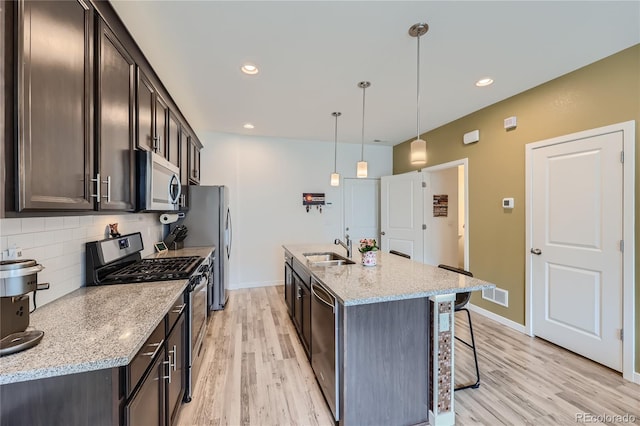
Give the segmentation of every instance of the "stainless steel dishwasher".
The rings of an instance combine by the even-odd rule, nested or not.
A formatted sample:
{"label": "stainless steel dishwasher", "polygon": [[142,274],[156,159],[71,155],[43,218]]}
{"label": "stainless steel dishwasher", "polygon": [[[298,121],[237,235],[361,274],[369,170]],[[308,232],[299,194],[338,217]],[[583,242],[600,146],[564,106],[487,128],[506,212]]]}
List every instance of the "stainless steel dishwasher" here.
{"label": "stainless steel dishwasher", "polygon": [[338,335],[339,327],[337,303],[336,298],[313,277],[311,288],[312,295],[311,310],[311,328],[312,332],[311,353],[311,364],[322,391],[336,421],[338,421],[340,413],[339,400],[339,373],[338,369],[340,356]]}

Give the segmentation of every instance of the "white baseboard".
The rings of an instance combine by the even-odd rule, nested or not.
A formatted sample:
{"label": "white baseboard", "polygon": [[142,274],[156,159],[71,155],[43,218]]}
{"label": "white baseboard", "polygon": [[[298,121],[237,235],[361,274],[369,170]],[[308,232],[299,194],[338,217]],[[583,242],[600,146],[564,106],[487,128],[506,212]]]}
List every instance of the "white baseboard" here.
{"label": "white baseboard", "polygon": [[639,372],[635,372],[634,375],[633,380],[636,384],[640,384],[640,374]]}
{"label": "white baseboard", "polygon": [[516,322],[503,317],[485,309],[472,304],[467,304],[470,310],[484,316],[497,322],[508,327],[520,332],[526,334],[525,326]]}
{"label": "white baseboard", "polygon": [[272,281],[252,282],[248,282],[233,284],[229,284],[228,290],[235,290],[252,288],[272,286],[282,285],[285,283],[281,280],[279,281]]}

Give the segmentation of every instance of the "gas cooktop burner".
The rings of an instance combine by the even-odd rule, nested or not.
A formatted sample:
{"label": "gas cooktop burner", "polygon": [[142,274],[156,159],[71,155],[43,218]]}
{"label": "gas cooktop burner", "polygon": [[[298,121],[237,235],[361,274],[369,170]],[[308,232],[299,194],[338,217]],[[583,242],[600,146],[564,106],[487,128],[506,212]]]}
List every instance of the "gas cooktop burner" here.
{"label": "gas cooktop burner", "polygon": [[203,259],[195,255],[190,257],[160,258],[142,259],[107,275],[101,282],[103,283],[129,283],[186,279],[194,272]]}

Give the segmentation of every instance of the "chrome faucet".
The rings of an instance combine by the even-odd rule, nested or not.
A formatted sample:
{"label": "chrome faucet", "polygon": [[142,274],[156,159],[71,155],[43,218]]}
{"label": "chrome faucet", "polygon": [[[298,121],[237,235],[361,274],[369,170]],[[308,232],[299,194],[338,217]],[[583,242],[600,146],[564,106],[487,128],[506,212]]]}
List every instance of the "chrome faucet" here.
{"label": "chrome faucet", "polygon": [[348,235],[346,235],[346,243],[341,240],[337,238],[334,240],[334,244],[339,245],[340,245],[346,249],[348,259],[349,258],[351,258],[352,246],[352,242]]}

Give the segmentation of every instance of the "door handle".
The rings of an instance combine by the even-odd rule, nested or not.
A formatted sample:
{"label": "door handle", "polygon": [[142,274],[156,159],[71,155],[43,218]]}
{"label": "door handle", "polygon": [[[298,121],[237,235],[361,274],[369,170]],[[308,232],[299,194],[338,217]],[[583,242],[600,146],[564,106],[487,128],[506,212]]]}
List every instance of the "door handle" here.
{"label": "door handle", "polygon": [[385,231],[381,231],[380,235],[384,236],[385,235],[386,235]]}
{"label": "door handle", "polygon": [[529,251],[533,254],[537,255],[541,255],[542,253],[542,251],[541,250],[536,248],[537,249],[533,249],[533,248]]}

